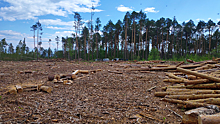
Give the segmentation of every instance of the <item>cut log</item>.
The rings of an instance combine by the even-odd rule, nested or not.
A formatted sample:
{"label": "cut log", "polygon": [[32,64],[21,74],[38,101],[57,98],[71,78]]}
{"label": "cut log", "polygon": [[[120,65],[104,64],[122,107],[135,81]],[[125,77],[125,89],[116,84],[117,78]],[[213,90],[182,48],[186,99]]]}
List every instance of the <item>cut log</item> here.
{"label": "cut log", "polygon": [[183,81],[187,80],[187,79],[180,77],[177,76],[171,73],[166,73],[167,76],[171,78],[183,80]]}
{"label": "cut log", "polygon": [[[209,104],[220,105],[220,98],[216,98],[212,97],[212,98],[203,99],[191,100],[190,101],[192,102],[205,103]],[[215,94],[218,95],[220,95],[220,94]],[[210,95],[211,95],[211,94],[210,93]],[[214,95],[214,94],[213,93],[213,95]],[[218,97],[219,97],[220,96],[218,96]]]}
{"label": "cut log", "polygon": [[177,71],[183,72],[184,73],[193,75],[207,79],[218,82],[220,82],[220,78],[217,78],[206,74],[200,73],[193,71],[192,71],[185,69],[177,67]]}
{"label": "cut log", "polygon": [[202,78],[192,75],[187,75],[187,78],[191,80],[201,79]]}
{"label": "cut log", "polygon": [[17,93],[16,87],[12,86],[10,87],[9,88],[8,93],[16,95]]}
{"label": "cut log", "polygon": [[201,94],[215,94],[220,93],[220,90],[194,90],[196,91],[184,92],[155,92],[155,96],[159,97],[163,97],[167,95],[186,95]]}
{"label": "cut log", "polygon": [[[172,103],[176,103],[179,105],[176,105],[180,108],[185,108],[190,109],[194,108],[201,107],[209,106],[210,104],[203,103],[199,103],[187,101],[178,100],[174,99],[172,99],[164,98],[160,100]],[[220,107],[218,106],[217,106],[218,108]]]}
{"label": "cut log", "polygon": [[197,108],[195,109],[189,110],[185,112],[184,113],[182,120],[182,123],[185,124],[198,124],[198,116],[200,115],[213,114],[217,113],[216,110],[204,107],[199,107],[201,108]]}
{"label": "cut log", "polygon": [[195,63],[195,61],[189,59],[185,60],[190,63]]}
{"label": "cut log", "polygon": [[193,68],[200,67],[206,64],[206,62],[202,62],[204,63],[196,64],[194,64],[182,65],[178,67],[182,68]]}
{"label": "cut log", "polygon": [[187,87],[187,85],[196,84],[208,83],[213,82],[208,79],[199,79],[197,80],[190,80],[184,81],[184,83]]}
{"label": "cut log", "polygon": [[38,89],[38,85],[34,84],[28,84],[26,85],[22,85],[23,91],[37,91]]}
{"label": "cut log", "polygon": [[192,95],[166,95],[165,98],[173,99],[186,100],[190,100],[201,99],[212,98],[216,98],[220,97],[220,94],[195,94],[197,95],[194,94]]}
{"label": "cut log", "polygon": [[199,70],[210,69],[215,68],[215,65],[208,64],[204,65],[205,66],[195,68],[195,70]]}
{"label": "cut log", "polygon": [[76,75],[81,71],[77,70],[72,73],[72,74]]}
{"label": "cut log", "polygon": [[218,114],[208,115],[199,115],[198,118],[198,124],[220,124],[220,113],[216,113]]}
{"label": "cut log", "polygon": [[187,87],[183,85],[176,85],[174,86],[170,86],[162,87],[162,90],[167,90],[165,89],[170,88],[183,89]]}
{"label": "cut log", "polygon": [[17,85],[15,86],[18,93],[22,93],[23,91],[23,89],[21,85]]}
{"label": "cut log", "polygon": [[220,83],[211,83],[209,84],[203,84],[191,85],[187,85],[186,88],[193,89],[219,89],[220,87]]}
{"label": "cut log", "polygon": [[41,86],[40,89],[41,90],[48,93],[51,93],[52,89],[51,87],[47,86]]}
{"label": "cut log", "polygon": [[164,79],[163,82],[167,82],[176,83],[184,83],[184,80],[180,79]]}
{"label": "cut log", "polygon": [[95,70],[98,72],[99,71],[103,71],[100,69]]}
{"label": "cut log", "polygon": [[79,70],[80,73],[84,74],[88,74],[90,72],[87,70]]}
{"label": "cut log", "polygon": [[181,65],[184,64],[184,61],[181,62],[177,65],[175,66],[178,67]]}
{"label": "cut log", "polygon": [[183,89],[171,88],[167,88],[166,91],[169,92],[189,92],[195,90],[193,89]]}
{"label": "cut log", "polygon": [[171,65],[156,65],[156,67],[169,67]]}

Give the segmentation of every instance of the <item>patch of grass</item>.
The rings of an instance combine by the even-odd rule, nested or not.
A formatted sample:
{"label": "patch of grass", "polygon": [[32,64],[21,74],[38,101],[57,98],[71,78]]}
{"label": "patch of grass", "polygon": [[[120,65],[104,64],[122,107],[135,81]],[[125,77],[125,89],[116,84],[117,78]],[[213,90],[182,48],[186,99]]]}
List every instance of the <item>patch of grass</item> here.
{"label": "patch of grass", "polygon": [[166,119],[166,117],[163,117],[164,122]]}

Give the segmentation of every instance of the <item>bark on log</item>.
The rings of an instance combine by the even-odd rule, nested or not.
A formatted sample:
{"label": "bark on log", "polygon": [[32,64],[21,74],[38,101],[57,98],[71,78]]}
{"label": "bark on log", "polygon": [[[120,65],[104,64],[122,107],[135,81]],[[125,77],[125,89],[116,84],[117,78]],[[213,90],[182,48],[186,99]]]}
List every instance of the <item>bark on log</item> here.
{"label": "bark on log", "polygon": [[195,109],[189,110],[185,112],[184,113],[182,120],[182,123],[185,124],[198,124],[198,116],[202,114],[215,114],[216,112],[216,110],[204,107],[199,107],[201,108],[197,108]]}
{"label": "bark on log", "polygon": [[41,90],[48,93],[51,93],[52,89],[51,87],[47,86],[41,86],[40,89]]}
{"label": "bark on log", "polygon": [[191,95],[166,95],[165,98],[173,99],[184,100],[190,100],[201,99],[212,98],[216,98],[220,97],[220,94],[201,94],[193,95],[195,94]]}
{"label": "bark on log", "polygon": [[167,76],[171,78],[183,80],[183,81],[187,80],[187,79],[180,77],[177,76],[171,73],[166,73]]}
{"label": "bark on log", "polygon": [[198,118],[198,124],[220,124],[220,113],[216,113],[218,114],[208,115],[199,115]]}
{"label": "bark on log", "polygon": [[[187,101],[185,101],[173,99],[164,98],[160,100],[172,103],[176,103],[179,105],[176,105],[180,108],[185,108],[190,109],[199,107],[203,107],[211,105],[212,104],[200,103],[193,102]],[[218,106],[217,106],[218,108],[220,107]]]}
{"label": "bark on log", "polygon": [[202,78],[192,75],[187,75],[187,78],[191,80],[202,79]]}
{"label": "bark on log", "polygon": [[206,64],[206,62],[202,62],[204,63],[196,64],[195,63],[193,64],[184,65],[178,66],[181,68],[188,68],[186,69],[193,68],[200,67]]}
{"label": "bark on log", "polygon": [[199,79],[197,80],[190,80],[184,81],[184,83],[187,87],[187,85],[196,84],[208,83],[213,82],[208,79]]}
{"label": "bark on log", "polygon": [[193,89],[220,89],[220,83],[212,83],[208,84],[204,84],[190,85],[186,86],[186,88]]}
{"label": "bark on log", "polygon": [[196,91],[184,92],[155,92],[155,96],[159,97],[163,97],[167,95],[186,95],[201,94],[216,94],[220,93],[220,90],[194,90]]}
{"label": "bark on log", "polygon": [[206,74],[200,73],[193,71],[192,71],[185,69],[177,67],[177,71],[184,72],[182,73],[190,74],[200,77],[214,81],[219,82],[220,82],[220,78],[217,78]]}
{"label": "bark on log", "polygon": [[167,87],[166,92],[187,92],[194,91],[194,89],[182,89],[172,88],[168,88]]}
{"label": "bark on log", "polygon": [[183,85],[176,85],[174,86],[170,86],[162,87],[162,90],[167,90],[165,89],[170,88],[183,89],[187,87]]}
{"label": "bark on log", "polygon": [[195,61],[189,59],[185,60],[190,63],[195,63]]}
{"label": "bark on log", "polygon": [[215,68],[215,65],[207,64],[206,65],[199,67],[195,68],[195,70],[199,70],[210,69]]}
{"label": "bark on log", "polygon": [[10,87],[9,88],[8,93],[16,95],[17,93],[16,87],[12,86]]}
{"label": "bark on log", "polygon": [[80,73],[84,74],[88,74],[90,72],[87,70],[79,70]]}
{"label": "bark on log", "polygon": [[[192,102],[205,103],[209,104],[220,105],[220,98],[216,98],[212,97],[212,98],[203,99],[191,100],[190,101]],[[220,94],[215,94],[218,95],[220,95]],[[214,94],[213,93],[213,95],[214,95]],[[219,97],[220,96],[218,96],[218,97]]]}
{"label": "bark on log", "polygon": [[180,79],[164,79],[163,82],[167,82],[176,83],[184,83],[184,80]]}
{"label": "bark on log", "polygon": [[23,89],[21,85],[17,85],[15,86],[18,93],[24,92],[23,91]]}
{"label": "bark on log", "polygon": [[177,65],[175,66],[178,67],[181,65],[184,64],[184,61],[181,62]]}

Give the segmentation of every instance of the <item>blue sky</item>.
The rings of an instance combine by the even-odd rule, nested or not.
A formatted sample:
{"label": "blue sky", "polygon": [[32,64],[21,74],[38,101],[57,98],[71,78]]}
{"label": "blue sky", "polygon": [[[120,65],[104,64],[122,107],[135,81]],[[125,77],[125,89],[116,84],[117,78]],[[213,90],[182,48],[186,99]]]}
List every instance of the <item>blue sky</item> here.
{"label": "blue sky", "polygon": [[[73,24],[73,12],[79,12],[83,19],[86,23],[91,17],[91,6],[94,5],[95,9],[95,13],[92,20],[94,20],[99,17],[103,26],[107,24],[110,19],[115,23],[119,20],[123,20],[124,16],[127,11],[139,11],[141,10],[147,13],[147,18],[156,20],[162,17],[171,19],[175,16],[178,22],[181,23],[184,21],[193,20],[196,25],[200,19],[206,22],[211,18],[216,24],[220,19],[220,0],[153,0],[0,0],[0,39],[6,38],[7,43],[13,43],[15,48],[20,40],[26,39],[26,43],[30,49],[33,49],[33,33],[30,27],[34,24],[39,20],[42,25],[43,29],[42,42],[42,46],[47,49],[49,45],[48,43],[49,39],[52,39],[52,43],[51,45],[52,49],[56,48],[55,39],[56,36],[62,37],[71,36],[72,33],[74,33]],[[61,50],[61,41],[59,45],[59,50]]]}

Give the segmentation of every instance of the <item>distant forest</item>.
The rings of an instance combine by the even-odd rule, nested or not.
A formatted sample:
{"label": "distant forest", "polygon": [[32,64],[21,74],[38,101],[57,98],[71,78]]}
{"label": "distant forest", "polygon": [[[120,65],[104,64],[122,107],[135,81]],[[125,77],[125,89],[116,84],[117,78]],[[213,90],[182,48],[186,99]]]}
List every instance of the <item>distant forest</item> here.
{"label": "distant forest", "polygon": [[[25,39],[19,41],[18,45],[14,48],[12,43],[8,44],[5,38],[0,40],[0,60],[29,60],[41,58],[63,58],[68,60],[79,59],[87,61],[98,59],[109,58],[109,59],[118,58],[126,60],[148,60],[152,59],[171,60],[183,60],[187,58],[192,58],[198,60],[205,59],[209,59],[213,57],[220,57],[220,53],[219,40],[220,34],[219,30],[220,26],[220,21],[216,23],[211,20],[211,19],[207,22],[200,20],[197,25],[191,20],[179,24],[176,18],[161,18],[157,20],[149,19],[143,11],[137,12],[134,11],[130,13],[128,11],[125,15],[123,20],[119,20],[114,24],[110,19],[106,25],[102,26],[100,18],[96,18],[94,22],[91,21],[86,24],[83,23],[81,15],[75,11],[74,16],[74,22],[73,26],[76,32],[70,37],[65,37],[59,38],[59,36],[55,37],[55,40],[57,44],[57,48],[53,51],[49,48],[43,48],[41,38],[43,29],[39,21],[30,27],[34,33],[33,42],[35,49],[30,51],[28,46],[26,46]],[[62,44],[62,50],[57,51],[59,43],[60,41]],[[49,44],[51,43],[51,39],[48,40]]]}

